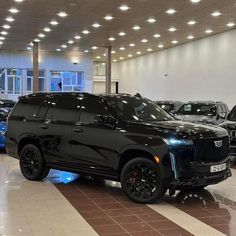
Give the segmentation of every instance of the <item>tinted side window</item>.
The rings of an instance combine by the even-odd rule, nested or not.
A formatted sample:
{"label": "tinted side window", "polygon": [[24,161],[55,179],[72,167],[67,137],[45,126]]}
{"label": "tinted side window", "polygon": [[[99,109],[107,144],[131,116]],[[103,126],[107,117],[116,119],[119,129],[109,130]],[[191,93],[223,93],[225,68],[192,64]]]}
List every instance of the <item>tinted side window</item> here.
{"label": "tinted side window", "polygon": [[37,116],[41,113],[43,106],[42,106],[46,99],[45,97],[34,97],[26,98],[28,97],[20,99],[20,100],[14,108],[11,114],[11,116],[18,116],[27,118],[32,117],[39,117]]}
{"label": "tinted side window", "polygon": [[75,98],[71,96],[60,96],[56,99],[56,103],[53,114],[53,119],[51,120],[55,121],[64,123],[64,122],[68,123],[68,122],[72,123],[74,121],[75,109]]}
{"label": "tinted side window", "polygon": [[96,98],[97,97],[85,97],[82,101],[81,107],[80,110],[80,122],[83,123],[88,124],[92,124],[96,123],[98,119],[97,118],[98,115],[108,115],[110,114],[108,110],[103,103]]}

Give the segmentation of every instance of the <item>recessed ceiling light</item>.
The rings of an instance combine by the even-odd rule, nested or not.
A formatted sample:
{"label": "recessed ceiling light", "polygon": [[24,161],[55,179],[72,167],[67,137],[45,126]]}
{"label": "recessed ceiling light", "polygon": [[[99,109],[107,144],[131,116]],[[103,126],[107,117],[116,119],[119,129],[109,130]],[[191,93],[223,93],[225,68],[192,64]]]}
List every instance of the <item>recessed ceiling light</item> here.
{"label": "recessed ceiling light", "polygon": [[103,56],[106,57],[106,53],[104,53]]}
{"label": "recessed ceiling light", "polygon": [[0,37],[1,42],[3,40],[5,40],[5,37],[1,36]]}
{"label": "recessed ceiling light", "polygon": [[150,23],[155,23],[156,21],[156,19],[152,17],[150,17],[147,21]]}
{"label": "recessed ceiling light", "polygon": [[178,42],[177,40],[174,40],[170,43],[175,44],[179,43]]}
{"label": "recessed ceiling light", "polygon": [[62,48],[67,48],[67,45],[63,44],[65,45],[61,45]]}
{"label": "recessed ceiling light", "polygon": [[158,46],[159,48],[163,48],[165,46],[163,44],[159,44]]}
{"label": "recessed ceiling light", "polygon": [[194,39],[194,36],[192,35],[190,35],[186,38],[190,39]]}
{"label": "recessed ceiling light", "polygon": [[211,29],[207,29],[205,32],[208,34],[211,34],[213,31]]}
{"label": "recessed ceiling light", "polygon": [[30,47],[25,48],[28,50],[32,50],[32,48]]}
{"label": "recessed ceiling light", "polygon": [[6,35],[9,34],[5,31],[2,31],[1,33],[2,35]]}
{"label": "recessed ceiling light", "polygon": [[175,27],[170,27],[168,30],[171,32],[173,32],[177,30]]}
{"label": "recessed ceiling light", "polygon": [[98,23],[94,23],[92,26],[95,28],[98,28],[102,26]]}
{"label": "recessed ceiling light", "polygon": [[217,17],[221,15],[221,12],[217,11],[216,11],[211,14],[211,15],[215,17]]}
{"label": "recessed ceiling light", "polygon": [[23,0],[14,0],[16,2],[20,2],[18,3],[25,1]]}
{"label": "recessed ceiling light", "polygon": [[39,36],[37,37],[44,38],[45,36],[45,35],[41,33],[37,35]]}
{"label": "recessed ceiling light", "polygon": [[141,29],[141,27],[137,25],[135,25],[135,27],[134,25],[132,29],[136,31]]}
{"label": "recessed ceiling light", "polygon": [[15,21],[14,20],[14,18],[10,16],[9,15],[6,19],[6,21],[11,22]]}
{"label": "recessed ceiling light", "polygon": [[154,34],[153,37],[158,38],[160,37],[160,34]]}
{"label": "recessed ceiling light", "polygon": [[82,33],[85,34],[89,34],[91,32],[88,30],[83,30]]}
{"label": "recessed ceiling light", "polygon": [[130,8],[127,4],[123,4],[118,8],[122,11],[126,11],[130,9]]}
{"label": "recessed ceiling light", "polygon": [[0,41],[0,45],[4,44],[2,43],[4,42]]}
{"label": "recessed ceiling light", "polygon": [[62,50],[59,48],[57,49],[55,50],[59,52]]}
{"label": "recessed ceiling light", "polygon": [[146,39],[142,39],[141,42],[143,43],[147,43],[149,41]]}
{"label": "recessed ceiling light", "polygon": [[15,14],[19,12],[20,11],[15,8],[11,8],[10,10],[9,8],[9,12],[13,14]]}
{"label": "recessed ceiling light", "polygon": [[131,54],[128,55],[129,59],[130,58],[134,56]]}
{"label": "recessed ceiling light", "polygon": [[88,50],[84,50],[85,53],[88,53],[90,51]]}
{"label": "recessed ceiling light", "polygon": [[120,35],[118,36],[125,36],[126,34],[126,33],[122,31],[122,32],[117,33]]}
{"label": "recessed ceiling light", "polygon": [[81,36],[77,35],[73,38],[77,39],[81,39]]}
{"label": "recessed ceiling light", "polygon": [[165,12],[170,15],[171,15],[177,12],[176,11],[176,10],[172,8],[170,9],[169,9]]}
{"label": "recessed ceiling light", "polygon": [[193,20],[189,20],[191,21],[188,21],[188,25],[195,25],[196,23],[197,22]]}
{"label": "recessed ceiling light", "polygon": [[32,46],[33,46],[33,42],[30,42],[29,45]]}
{"label": "recessed ceiling light", "polygon": [[10,29],[12,27],[10,25],[4,24],[2,27],[5,29]]}
{"label": "recessed ceiling light", "polygon": [[99,56],[97,56],[96,59],[101,59],[101,57]]}
{"label": "recessed ceiling light", "polygon": [[139,51],[136,53],[139,55],[142,53]]}
{"label": "recessed ceiling light", "polygon": [[113,62],[117,62],[116,58],[115,60],[114,58]]}
{"label": "recessed ceiling light", "polygon": [[40,39],[37,38],[32,41],[36,42],[40,42]]}
{"label": "recessed ceiling light", "polygon": [[97,46],[93,46],[92,49],[95,50],[99,48]]}
{"label": "recessed ceiling light", "polygon": [[55,20],[53,20],[49,23],[54,26],[60,24]]}
{"label": "recessed ceiling light", "polygon": [[148,48],[147,51],[149,52],[154,51],[150,48]]}
{"label": "recessed ceiling light", "polygon": [[113,19],[113,16],[109,15],[106,15],[104,18],[105,20],[110,21]]}
{"label": "recessed ceiling light", "polygon": [[122,60],[125,58],[121,57],[118,59]]}
{"label": "recessed ceiling light", "polygon": [[128,45],[131,47],[134,47],[135,45],[136,44],[132,43]]}
{"label": "recessed ceiling light", "polygon": [[192,3],[198,3],[202,0],[191,0]]}
{"label": "recessed ceiling light", "polygon": [[235,25],[235,23],[231,22],[230,22],[226,25],[229,27],[234,27]]}
{"label": "recessed ceiling light", "polygon": [[73,40],[69,40],[68,43],[69,44],[73,44],[75,42]]}
{"label": "recessed ceiling light", "polygon": [[66,12],[62,11],[58,13],[58,17],[59,16],[63,18],[67,16],[68,14]]}
{"label": "recessed ceiling light", "polygon": [[51,29],[47,27],[43,29],[45,32],[50,32],[51,30]]}
{"label": "recessed ceiling light", "polygon": [[111,37],[107,40],[111,41],[115,41],[115,38],[113,37]]}
{"label": "recessed ceiling light", "polygon": [[112,49],[111,53],[114,54],[117,52],[113,50]]}
{"label": "recessed ceiling light", "polygon": [[120,50],[124,51],[126,49],[124,47],[120,47]]}

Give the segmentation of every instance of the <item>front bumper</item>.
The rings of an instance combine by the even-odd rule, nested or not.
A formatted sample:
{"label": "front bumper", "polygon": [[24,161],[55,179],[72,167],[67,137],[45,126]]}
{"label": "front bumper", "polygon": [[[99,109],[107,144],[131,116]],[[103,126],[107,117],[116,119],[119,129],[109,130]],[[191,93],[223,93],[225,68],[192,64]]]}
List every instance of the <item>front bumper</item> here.
{"label": "front bumper", "polygon": [[[216,163],[202,163],[192,162],[188,163],[188,165],[183,168],[183,166],[180,166],[179,163],[172,164],[172,170],[174,174],[174,179],[171,183],[171,186],[175,188],[176,189],[181,189],[181,187],[189,186],[194,187],[208,185],[216,184],[227,179],[227,178],[231,176],[230,163],[231,163],[230,158],[228,158]],[[210,170],[211,166],[219,165],[223,164],[226,163],[226,169],[222,171],[211,173]],[[173,157],[172,159],[172,163],[174,161]]]}

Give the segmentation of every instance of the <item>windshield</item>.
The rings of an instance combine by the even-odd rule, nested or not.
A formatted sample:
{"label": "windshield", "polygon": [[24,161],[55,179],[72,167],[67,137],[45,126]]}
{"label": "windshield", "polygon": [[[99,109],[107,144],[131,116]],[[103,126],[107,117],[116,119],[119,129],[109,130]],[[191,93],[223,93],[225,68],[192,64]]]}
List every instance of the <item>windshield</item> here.
{"label": "windshield", "polygon": [[161,109],[155,104],[149,100],[144,98],[138,97],[133,97],[125,96],[127,97],[113,96],[115,97],[110,96],[105,98],[107,102],[118,114],[123,120],[134,121],[146,122],[159,121],[165,121],[174,120],[173,116],[172,118],[168,113]]}
{"label": "windshield", "polygon": [[174,104],[166,103],[167,104],[163,103],[157,103],[159,102],[155,103],[167,112],[170,113],[168,112],[174,111]]}
{"label": "windshield", "polygon": [[217,109],[215,105],[207,104],[201,104],[189,103],[181,106],[177,113],[177,115],[196,115],[211,116],[215,116],[216,114]]}
{"label": "windshield", "polygon": [[228,116],[228,120],[232,121],[236,121],[236,105],[231,111]]}

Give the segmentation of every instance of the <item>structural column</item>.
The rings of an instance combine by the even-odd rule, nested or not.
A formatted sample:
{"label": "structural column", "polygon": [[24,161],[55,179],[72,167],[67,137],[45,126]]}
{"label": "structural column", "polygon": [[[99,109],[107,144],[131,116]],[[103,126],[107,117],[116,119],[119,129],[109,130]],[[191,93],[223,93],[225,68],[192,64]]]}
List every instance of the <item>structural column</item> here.
{"label": "structural column", "polygon": [[110,46],[106,46],[106,94],[110,94],[111,92],[111,53],[112,47]]}
{"label": "structural column", "polygon": [[38,86],[39,82],[38,84],[39,68],[39,44],[38,42],[34,42],[33,45],[33,93],[38,93]]}

